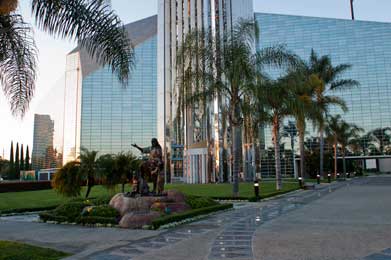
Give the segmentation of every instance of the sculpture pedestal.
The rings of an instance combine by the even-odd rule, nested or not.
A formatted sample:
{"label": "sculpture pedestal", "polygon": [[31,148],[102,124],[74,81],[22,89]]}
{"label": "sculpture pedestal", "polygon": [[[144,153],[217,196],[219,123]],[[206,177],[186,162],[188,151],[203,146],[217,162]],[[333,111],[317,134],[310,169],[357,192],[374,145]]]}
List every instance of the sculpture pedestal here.
{"label": "sculpture pedestal", "polygon": [[150,225],[154,219],[158,218],[166,212],[168,207],[168,212],[177,213],[186,211],[191,209],[186,203],[184,194],[177,191],[168,191],[162,196],[152,196],[128,197],[122,193],[116,194],[110,201],[109,205],[120,213],[121,219],[119,225],[124,228],[141,228],[145,225]]}

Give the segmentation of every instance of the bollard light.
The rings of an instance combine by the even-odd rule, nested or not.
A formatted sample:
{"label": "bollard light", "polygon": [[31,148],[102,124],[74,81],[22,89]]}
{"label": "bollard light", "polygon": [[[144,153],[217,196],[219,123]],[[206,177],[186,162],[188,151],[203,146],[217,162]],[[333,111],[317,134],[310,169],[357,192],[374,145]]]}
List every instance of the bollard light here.
{"label": "bollard light", "polygon": [[329,172],[328,177],[328,183],[331,183],[331,174]]}
{"label": "bollard light", "polygon": [[317,183],[320,184],[320,179],[321,177],[318,173],[317,175]]}
{"label": "bollard light", "polygon": [[350,177],[350,175],[349,171],[346,175],[346,176],[349,180]]}
{"label": "bollard light", "polygon": [[260,199],[260,187],[258,179],[257,178],[254,182],[254,192],[256,199],[256,201],[259,201]]}
{"label": "bollard light", "polygon": [[303,178],[301,177],[299,177],[298,180],[299,180],[299,184],[300,188],[304,188],[303,182]]}
{"label": "bollard light", "polygon": [[340,177],[340,173],[337,173],[337,179],[341,178]]}

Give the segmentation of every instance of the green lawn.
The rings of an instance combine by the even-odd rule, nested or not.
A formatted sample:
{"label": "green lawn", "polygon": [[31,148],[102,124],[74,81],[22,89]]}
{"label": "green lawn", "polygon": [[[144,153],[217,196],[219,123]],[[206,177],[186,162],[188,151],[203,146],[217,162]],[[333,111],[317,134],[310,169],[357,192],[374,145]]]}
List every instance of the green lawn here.
{"label": "green lawn", "polygon": [[43,248],[15,242],[4,241],[0,241],[0,260],[55,260],[63,258],[69,255],[68,254],[61,252],[56,251],[51,249]]}
{"label": "green lawn", "polygon": [[[19,211],[36,210],[44,209],[56,206],[70,199],[68,199],[58,194],[53,190],[43,190],[39,191],[16,192],[4,193],[0,193],[0,213],[6,213]],[[232,195],[232,184],[197,184],[193,185],[187,184],[171,184],[166,185],[165,189],[175,189],[184,192],[184,194],[213,197],[228,197]],[[120,186],[114,191],[109,191],[102,186],[94,186],[89,197],[98,197],[112,195],[120,191]],[[261,185],[261,197],[268,197],[276,193],[274,182],[263,182]],[[240,197],[250,197],[254,196],[253,187],[253,183],[241,183],[240,186],[239,193]],[[285,192],[297,189],[298,187],[298,182],[285,182],[281,192]],[[126,190],[129,191],[130,187],[126,185]],[[82,194],[84,196],[84,189]]]}

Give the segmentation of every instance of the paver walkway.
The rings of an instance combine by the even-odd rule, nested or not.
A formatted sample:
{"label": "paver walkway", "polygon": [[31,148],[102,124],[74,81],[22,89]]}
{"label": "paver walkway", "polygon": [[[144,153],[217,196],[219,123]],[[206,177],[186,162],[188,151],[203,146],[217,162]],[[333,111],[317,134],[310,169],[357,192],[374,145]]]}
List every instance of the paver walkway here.
{"label": "paver walkway", "polygon": [[[383,196],[388,196],[386,203],[391,202],[391,178],[360,178],[358,180],[319,185],[316,190],[295,192],[259,203],[235,203],[235,209],[214,215],[202,220],[172,229],[160,231],[109,229],[92,229],[80,227],[53,225],[38,223],[27,223],[0,220],[0,239],[20,240],[36,244],[44,244],[76,254],[67,259],[147,260],[221,260],[225,259],[240,260],[269,259],[358,259],[362,260],[391,259],[391,214],[390,204],[385,207],[381,201]],[[365,241],[364,231],[374,232],[367,236],[370,241]],[[341,232],[350,231],[349,236],[344,236]],[[51,244],[47,242],[50,237],[54,238]],[[380,212],[379,206],[383,205],[384,210]],[[38,229],[38,236],[32,236]],[[384,221],[388,217],[390,223]],[[23,229],[24,224],[29,231]],[[379,211],[379,215],[373,211]],[[363,229],[359,228],[362,223]],[[367,227],[372,225],[372,229]]]}

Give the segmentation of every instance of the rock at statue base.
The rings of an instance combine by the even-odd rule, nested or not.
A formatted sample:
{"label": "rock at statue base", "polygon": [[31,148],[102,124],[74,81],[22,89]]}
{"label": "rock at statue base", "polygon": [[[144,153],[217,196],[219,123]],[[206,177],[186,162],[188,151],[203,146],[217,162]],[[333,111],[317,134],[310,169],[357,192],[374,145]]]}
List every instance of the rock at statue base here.
{"label": "rock at statue base", "polygon": [[125,214],[121,219],[120,223],[119,221],[119,226],[122,228],[141,228],[145,225],[150,225],[154,219],[160,217],[160,213],[159,213],[155,211],[151,211],[147,213],[134,212]]}
{"label": "rock at statue base", "polygon": [[148,212],[150,207],[150,204],[144,200],[141,199],[141,197],[137,198],[134,198],[126,197],[122,193],[115,195],[111,200],[109,204],[109,205],[115,209],[119,212],[121,216],[124,216],[126,213],[135,211]]}
{"label": "rock at statue base", "polygon": [[182,193],[178,191],[174,190],[169,190],[166,192],[168,200],[172,202],[183,203],[185,202],[185,195]]}
{"label": "rock at statue base", "polygon": [[149,212],[151,205],[155,203],[156,202],[167,202],[168,200],[167,196],[161,197],[126,197],[124,194],[120,193],[114,196],[111,200],[109,204],[112,208],[116,209],[120,214],[122,216],[123,216],[127,213],[136,212]]}
{"label": "rock at statue base", "polygon": [[165,212],[167,207],[171,213],[179,213],[187,211],[191,209],[186,203],[182,202],[175,202],[171,203],[163,202],[156,202],[151,206],[151,210],[159,211],[161,212]]}

